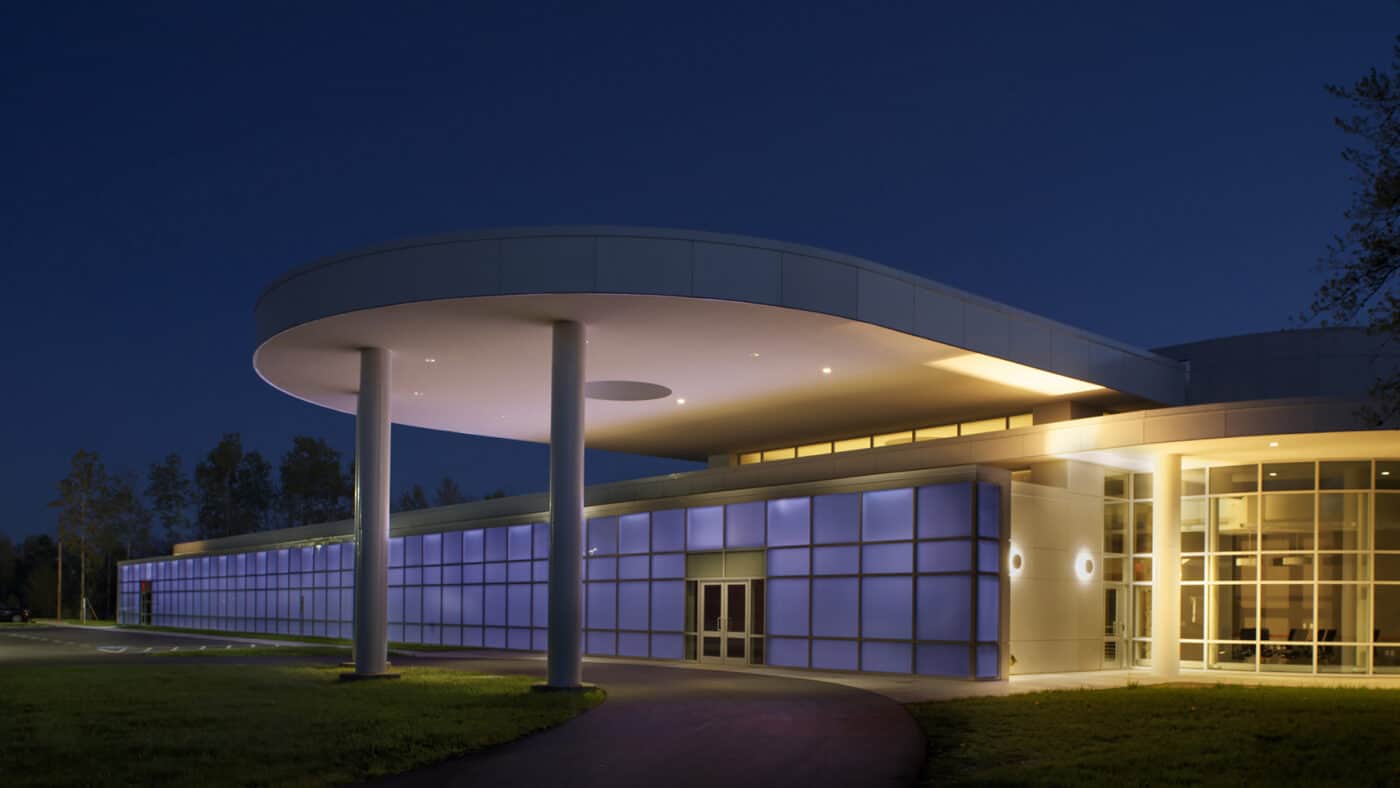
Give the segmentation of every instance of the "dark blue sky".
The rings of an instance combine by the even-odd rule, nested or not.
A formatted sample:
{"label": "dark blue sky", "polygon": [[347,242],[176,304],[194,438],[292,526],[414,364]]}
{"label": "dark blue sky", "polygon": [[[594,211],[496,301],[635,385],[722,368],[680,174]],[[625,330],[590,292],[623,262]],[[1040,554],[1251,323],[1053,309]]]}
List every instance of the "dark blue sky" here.
{"label": "dark blue sky", "polygon": [[[349,453],[353,420],[289,399],[261,383],[251,369],[251,307],[261,288],[281,272],[318,256],[404,236],[503,225],[594,223],[654,225],[751,234],[847,251],[1144,347],[1282,327],[1305,306],[1318,279],[1313,267],[1351,194],[1331,117],[1344,109],[1322,89],[1388,63],[1400,8],[1376,2],[847,4],[843,7],[644,3],[399,5],[225,4],[17,4],[0,12],[0,243],[0,415],[0,531],[20,536],[54,527],[46,505],[76,448],[97,449],[112,470],[137,470],[172,450],[192,463],[228,431],[276,461],[295,432],[323,435]],[[468,492],[545,488],[546,448],[396,427],[394,489],[452,474]],[[590,453],[589,482],[666,472],[682,464]]]}

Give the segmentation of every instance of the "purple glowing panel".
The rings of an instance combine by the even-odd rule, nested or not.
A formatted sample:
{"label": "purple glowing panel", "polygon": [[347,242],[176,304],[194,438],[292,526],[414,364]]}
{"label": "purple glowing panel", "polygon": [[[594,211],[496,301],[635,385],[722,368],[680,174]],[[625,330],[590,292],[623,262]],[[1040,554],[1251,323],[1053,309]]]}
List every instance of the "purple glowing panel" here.
{"label": "purple glowing panel", "polygon": [[985,538],[999,539],[1001,531],[1001,491],[999,486],[991,483],[978,483],[978,535]]}
{"label": "purple glowing panel", "polygon": [[684,622],[684,581],[669,581],[667,582],[653,582],[651,590],[651,630],[678,632],[683,630]]}
{"label": "purple glowing panel", "polygon": [[[422,564],[427,565],[436,565],[442,563],[442,534],[427,534],[422,536]],[[339,556],[327,555],[328,563]]]}
{"label": "purple glowing panel", "polygon": [[486,647],[491,648],[506,648],[507,644],[506,631],[504,627],[487,627],[485,630],[485,637],[484,642]]}
{"label": "purple glowing panel", "polygon": [[[812,610],[811,635],[824,637],[857,637],[860,633],[860,612],[859,581],[855,578],[817,578],[812,581],[811,598]],[[798,634],[792,631],[783,634]]]}
{"label": "purple glowing panel", "polygon": [[862,571],[866,574],[895,573],[910,573],[913,569],[913,543],[900,543],[865,545],[862,549]]}
{"label": "purple glowing panel", "polygon": [[613,555],[617,553],[618,537],[618,517],[606,517],[587,520],[587,539],[586,550],[588,555]]}
{"label": "purple glowing panel", "polygon": [[726,546],[731,548],[738,547],[755,547],[764,545],[764,521],[765,503],[760,501],[727,505],[725,509]]}
{"label": "purple glowing panel", "polygon": [[683,578],[685,574],[685,555],[680,553],[652,555],[652,578]]}
{"label": "purple glowing panel", "polygon": [[531,633],[529,629],[521,629],[511,628],[508,633],[508,648],[514,650],[529,650],[531,647]]}
{"label": "purple glowing panel", "polygon": [[440,645],[442,636],[440,627],[436,625],[424,625],[422,629],[422,643],[433,645]]}
{"label": "purple glowing panel", "polygon": [[812,562],[813,574],[820,575],[843,574],[857,574],[859,570],[859,563],[860,557],[859,548],[855,546],[842,546],[840,547],[822,547],[814,548]]}
{"label": "purple glowing panel", "polygon": [[508,533],[506,528],[485,528],[485,560],[490,561],[505,561],[508,554]]}
{"label": "purple glowing panel", "polygon": [[506,582],[508,578],[508,572],[506,563],[489,563],[485,565],[485,582],[490,583],[499,583]]}
{"label": "purple glowing panel", "polygon": [[512,627],[529,627],[531,623],[531,586],[527,584],[515,584],[508,586],[508,624]]}
{"label": "purple glowing panel", "polygon": [[767,625],[766,632],[773,635],[797,635],[804,636],[808,635],[809,595],[809,581],[805,579],[774,579],[769,580],[767,584]]}
{"label": "purple glowing panel", "polygon": [[442,581],[442,566],[434,566],[430,567],[426,566],[422,570],[422,583],[425,585],[439,585]]}
{"label": "purple glowing panel", "polygon": [[468,564],[463,566],[463,578],[462,582],[466,584],[478,584],[484,582],[484,564]]}
{"label": "purple glowing panel", "polygon": [[626,554],[647,553],[650,549],[650,513],[639,513],[621,516],[618,520],[618,530],[619,552]]}
{"label": "purple glowing panel", "polygon": [[978,589],[977,640],[982,641],[999,641],[1000,617],[999,599],[1000,589],[1000,578],[995,576],[978,576]]}
{"label": "purple glowing panel", "polygon": [[504,626],[506,622],[506,585],[486,585],[485,590],[485,623],[489,626]]}
{"label": "purple glowing panel", "polygon": [[644,582],[623,582],[618,584],[618,620],[617,625],[619,629],[644,630],[649,629],[649,583]]}
{"label": "purple glowing panel", "polygon": [[767,545],[772,546],[806,545],[810,543],[811,499],[806,497],[768,501],[767,506]]}
{"label": "purple glowing panel", "polygon": [[622,656],[647,657],[648,653],[649,636],[644,633],[634,633],[624,632],[618,634],[618,654]]}
{"label": "purple glowing panel", "polygon": [[685,510],[678,509],[653,512],[651,516],[652,524],[652,538],[651,551],[657,553],[685,550]]}
{"label": "purple glowing panel", "polygon": [[529,582],[532,578],[531,565],[531,561],[516,561],[508,563],[508,581],[513,583],[522,582]]}
{"label": "purple glowing panel", "polygon": [[548,579],[548,561],[544,560],[537,560],[532,562],[532,580],[539,582],[546,582]]}
{"label": "purple glowing panel", "polygon": [[462,532],[458,531],[452,531],[442,534],[441,550],[443,563],[448,564],[455,564],[461,562],[462,544]]}
{"label": "purple glowing panel", "polygon": [[422,536],[410,536],[405,538],[405,551],[404,566],[421,566],[423,562],[422,559]]}
{"label": "purple glowing panel", "polygon": [[462,620],[462,589],[455,586],[448,586],[443,589],[441,603],[441,619],[443,624],[452,625],[459,625]]}
{"label": "purple glowing panel", "polygon": [[461,646],[462,633],[460,627],[450,626],[444,626],[442,629],[442,645]]}
{"label": "purple glowing panel", "polygon": [[862,658],[861,667],[863,671],[893,673],[911,673],[913,657],[913,650],[911,644],[867,641],[862,643]]}
{"label": "purple glowing panel", "polygon": [[968,482],[959,483],[920,487],[917,492],[918,517],[917,530],[919,538],[951,538],[972,536],[972,484]]}
{"label": "purple glowing panel", "polygon": [[998,647],[994,645],[980,645],[976,647],[977,678],[998,678],[1000,669],[1000,656]]}
{"label": "purple glowing panel", "polygon": [[617,558],[590,558],[587,562],[587,577],[591,580],[609,580],[616,579],[617,575]]}
{"label": "purple glowing panel", "polygon": [[484,530],[477,529],[463,532],[462,539],[462,560],[466,563],[480,562],[484,560]]}
{"label": "purple glowing panel", "polygon": [[861,608],[862,636],[868,638],[910,639],[912,633],[913,619],[913,580],[907,576],[864,577],[861,582]]}
{"label": "purple glowing panel", "polygon": [[[389,567],[396,567],[403,566],[404,560],[404,541],[402,537],[389,539]],[[292,550],[291,554],[290,571],[300,571],[300,559],[298,550]]]}
{"label": "purple glowing panel", "polygon": [[[403,622],[404,592],[402,588],[390,587],[388,591],[388,620],[392,622]],[[290,611],[290,616],[296,618],[301,617],[301,599],[300,595],[293,596],[295,608]],[[218,601],[222,603],[222,598]]]}
{"label": "purple glowing panel", "polygon": [[548,587],[546,583],[537,583],[532,586],[533,590],[532,597],[532,621],[534,626],[542,627],[547,625],[548,613]]}
{"label": "purple glowing panel", "polygon": [[971,541],[938,541],[936,542],[922,542],[917,544],[917,568],[920,573],[965,572],[971,570],[972,562],[971,556],[972,546]]}
{"label": "purple glowing panel", "polygon": [[[403,581],[405,586],[414,586],[422,584],[422,567],[411,567],[403,569]],[[307,576],[303,578],[303,587],[308,587],[315,584],[316,577]]]}
{"label": "purple glowing panel", "polygon": [[826,640],[814,639],[811,644],[811,667],[815,669],[853,670],[859,669],[858,643],[854,641]]}
{"label": "purple glowing panel", "polygon": [[446,585],[454,586],[459,585],[462,581],[462,565],[447,565],[442,568],[442,582]]}
{"label": "purple glowing panel", "polygon": [[[329,544],[323,549],[326,554],[327,569],[331,571],[339,571],[341,568],[341,560],[342,550],[348,552],[349,544]],[[258,559],[258,566],[257,571],[260,573],[266,573],[266,553],[259,553],[257,557]]]}
{"label": "purple glowing panel", "polygon": [[[390,641],[396,641],[403,642],[405,639],[404,634],[405,630],[403,624],[399,623],[390,623],[388,627],[388,636]],[[300,629],[297,634],[302,634]]]}
{"label": "purple glowing panel", "polygon": [[508,559],[513,560],[523,560],[531,558],[533,525],[525,524],[524,525],[510,526],[508,530]]}
{"label": "purple glowing panel", "polygon": [[907,488],[862,493],[862,541],[879,541],[908,540],[913,538],[914,490]]}
{"label": "purple glowing panel", "polygon": [[611,629],[616,627],[616,591],[617,587],[615,583],[587,583],[586,605],[587,612],[586,627],[597,629]]}
{"label": "purple glowing panel", "polygon": [[692,508],[687,510],[687,549],[691,551],[704,550],[717,550],[723,547],[724,508],[720,506]]}
{"label": "purple glowing panel", "polygon": [[859,495],[854,493],[817,496],[813,498],[813,542],[817,544],[848,542],[855,542],[859,540]]}
{"label": "purple glowing panel", "polygon": [[770,549],[767,552],[767,572],[769,576],[804,576],[810,574],[810,549],[803,547],[796,548]]}
{"label": "purple glowing panel", "polygon": [[480,647],[484,645],[484,640],[483,629],[480,627],[464,627],[462,630],[462,645],[468,647]]}
{"label": "purple glowing panel", "polygon": [[618,559],[618,576],[623,579],[645,579],[649,577],[650,571],[650,556],[644,555],[627,555]]}
{"label": "purple glowing panel", "polygon": [[615,644],[615,634],[611,632],[588,631],[587,636],[587,653],[598,655],[612,655],[616,653]]}
{"label": "purple glowing panel", "polygon": [[545,523],[532,523],[533,555],[536,559],[543,559],[549,557],[549,547],[550,537],[549,524]]}
{"label": "purple glowing panel", "polygon": [[547,650],[548,644],[548,634],[546,629],[534,629],[532,632],[532,638],[533,650],[538,651],[543,651]]}
{"label": "purple glowing panel", "polygon": [[808,643],[807,639],[767,638],[767,660],[769,665],[783,667],[808,667]]}
{"label": "purple glowing panel", "polygon": [[971,635],[971,578],[964,576],[930,576],[918,578],[917,640],[967,641]]}
{"label": "purple glowing panel", "polygon": [[[440,624],[442,620],[442,592],[440,588],[435,586],[428,586],[423,589],[422,604],[422,619],[425,624]],[[328,611],[329,617],[337,618],[333,611]],[[338,593],[336,597],[338,602]]]}
{"label": "purple glowing panel", "polygon": [[965,645],[937,644],[918,644],[918,648],[914,655],[914,672],[921,676],[945,676],[966,677],[972,670],[972,656]]}
{"label": "purple glowing panel", "polygon": [[683,636],[678,634],[652,634],[651,639],[651,657],[659,659],[683,659],[684,645]]}
{"label": "purple glowing panel", "polygon": [[999,542],[991,540],[983,539],[977,541],[978,559],[978,571],[995,574],[999,572],[1002,565]]}

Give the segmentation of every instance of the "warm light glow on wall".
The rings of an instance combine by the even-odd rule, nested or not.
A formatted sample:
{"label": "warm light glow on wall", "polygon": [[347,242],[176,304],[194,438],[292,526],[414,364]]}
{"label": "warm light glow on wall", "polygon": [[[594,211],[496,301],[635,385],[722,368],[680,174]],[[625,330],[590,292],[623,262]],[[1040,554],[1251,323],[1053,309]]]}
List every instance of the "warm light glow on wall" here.
{"label": "warm light glow on wall", "polygon": [[1018,545],[1012,544],[1008,554],[1008,572],[1011,577],[1016,577],[1020,575],[1024,568],[1024,557]]}
{"label": "warm light glow on wall", "polygon": [[974,353],[969,353],[935,361],[926,362],[927,366],[1049,396],[1059,396],[1101,390],[1102,386],[997,358]]}
{"label": "warm light glow on wall", "polygon": [[1078,553],[1075,558],[1075,571],[1079,580],[1084,581],[1088,581],[1093,578],[1095,567],[1092,554],[1088,550],[1083,550]]}

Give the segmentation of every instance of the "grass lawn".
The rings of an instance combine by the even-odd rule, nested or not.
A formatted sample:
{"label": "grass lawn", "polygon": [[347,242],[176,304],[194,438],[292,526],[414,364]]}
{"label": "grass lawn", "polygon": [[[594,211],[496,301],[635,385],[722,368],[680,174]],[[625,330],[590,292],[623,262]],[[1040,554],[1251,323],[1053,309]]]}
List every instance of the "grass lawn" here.
{"label": "grass lawn", "polygon": [[412,768],[510,740],[561,723],[603,700],[597,689],[580,695],[530,692],[531,677],[482,675],[428,668],[401,668],[401,680],[340,683],[340,668],[319,666],[176,665],[146,664],[40,666],[0,672],[0,740],[11,757],[0,769],[3,785],[336,785]]}
{"label": "grass lawn", "polygon": [[1395,690],[1219,686],[1135,686],[1123,689],[1064,691],[914,704],[907,707],[927,733],[929,751],[924,784],[987,784],[1128,785],[1181,783],[1227,785],[1258,784],[1397,784],[1400,780],[1400,694]]}

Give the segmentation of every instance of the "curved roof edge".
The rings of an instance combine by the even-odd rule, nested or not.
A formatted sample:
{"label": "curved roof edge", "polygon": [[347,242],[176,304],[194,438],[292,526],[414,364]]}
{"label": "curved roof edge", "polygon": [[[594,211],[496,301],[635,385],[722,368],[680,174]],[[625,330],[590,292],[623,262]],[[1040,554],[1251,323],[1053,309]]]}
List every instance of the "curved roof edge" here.
{"label": "curved roof edge", "polygon": [[485,230],[405,240],[325,258],[289,272],[264,289],[254,310],[258,346],[285,329],[332,315],[418,301],[491,296],[554,293],[644,294],[747,302],[810,311],[864,322],[1087,381],[1167,405],[1184,403],[1186,383],[1183,367],[1175,360],[861,258],[802,245],[743,236],[683,230],[600,226],[562,226]]}

